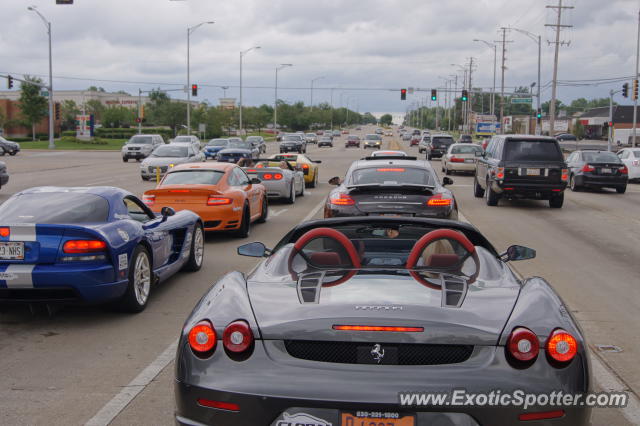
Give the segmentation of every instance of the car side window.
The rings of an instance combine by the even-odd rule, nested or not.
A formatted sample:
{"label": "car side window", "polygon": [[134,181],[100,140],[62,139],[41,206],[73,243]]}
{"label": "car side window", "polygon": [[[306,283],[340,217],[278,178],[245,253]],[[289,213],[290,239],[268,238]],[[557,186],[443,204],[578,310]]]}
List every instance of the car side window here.
{"label": "car side window", "polygon": [[245,186],[249,184],[249,179],[245,172],[241,169],[239,168],[235,168],[234,172],[237,174],[238,178],[237,177],[240,186]]}
{"label": "car side window", "polygon": [[628,151],[623,151],[618,154],[620,159],[625,159],[629,158],[630,152]]}
{"label": "car side window", "polygon": [[492,153],[494,148],[496,144],[496,140],[497,139],[493,138],[489,141],[487,148],[486,149],[486,157],[488,158],[492,158]]}
{"label": "car side window", "polygon": [[501,159],[502,157],[503,148],[505,141],[504,139],[500,139],[502,140],[498,140],[494,148],[492,155],[493,158],[497,159]]}
{"label": "car side window", "polygon": [[229,186],[238,186],[238,182],[237,177],[234,171],[235,170],[232,170],[228,172],[228,178],[227,182]]}
{"label": "car side window", "polygon": [[129,196],[123,199],[124,204],[131,219],[140,222],[144,223],[149,221],[155,218],[155,215],[151,212],[138,200],[133,197]]}
{"label": "car side window", "polygon": [[576,161],[577,155],[576,153],[572,153],[567,159],[566,162],[568,163],[572,163]]}

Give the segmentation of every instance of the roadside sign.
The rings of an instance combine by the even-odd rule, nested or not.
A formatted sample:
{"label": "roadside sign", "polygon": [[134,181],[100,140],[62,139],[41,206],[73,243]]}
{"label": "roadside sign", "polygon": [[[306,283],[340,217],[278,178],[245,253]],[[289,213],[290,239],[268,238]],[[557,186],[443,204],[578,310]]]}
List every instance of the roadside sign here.
{"label": "roadside sign", "polygon": [[49,93],[48,91],[44,90],[43,89],[40,93],[40,95],[44,97],[48,97]]}
{"label": "roadside sign", "polygon": [[532,102],[532,98],[528,97],[530,98],[511,98],[511,103],[514,104],[531,104]]}
{"label": "roadside sign", "polygon": [[205,132],[206,130],[206,124],[202,123],[200,123],[198,129],[199,127],[199,132]]}

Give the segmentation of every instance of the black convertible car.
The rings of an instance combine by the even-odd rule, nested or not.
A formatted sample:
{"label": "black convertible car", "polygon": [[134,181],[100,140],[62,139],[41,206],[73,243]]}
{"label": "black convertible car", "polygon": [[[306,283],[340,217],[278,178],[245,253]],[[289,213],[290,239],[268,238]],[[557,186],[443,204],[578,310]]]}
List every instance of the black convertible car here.
{"label": "black convertible car", "polygon": [[458,207],[453,193],[443,186],[454,183],[452,179],[444,176],[442,184],[429,162],[411,157],[399,157],[395,155],[365,157],[352,163],[343,180],[336,176],[328,181],[337,186],[327,198],[324,210],[324,217],[364,216],[384,215],[399,216],[431,217],[446,219],[458,219]]}
{"label": "black convertible car", "polygon": [[474,227],[454,221],[414,218],[361,217],[318,220],[297,225],[272,250],[259,243],[249,243],[238,248],[238,254],[266,258],[248,275],[232,271],[211,287],[194,309],[184,325],[177,350],[175,388],[177,424],[229,426],[309,426],[445,426],[514,425],[527,424],[588,425],[590,407],[537,405],[526,408],[517,405],[463,404],[402,404],[402,394],[412,391],[423,395],[461,390],[473,394],[529,392],[539,394],[557,391],[581,395],[591,389],[587,348],[578,325],[551,285],[541,278],[520,279],[507,262],[532,258],[536,251],[520,246],[511,246],[501,255]]}

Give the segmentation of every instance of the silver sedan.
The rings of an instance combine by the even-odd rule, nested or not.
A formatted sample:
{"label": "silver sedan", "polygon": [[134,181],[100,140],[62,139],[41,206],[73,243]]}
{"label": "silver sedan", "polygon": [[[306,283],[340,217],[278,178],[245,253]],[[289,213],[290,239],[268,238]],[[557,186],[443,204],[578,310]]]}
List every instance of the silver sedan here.
{"label": "silver sedan", "polygon": [[196,151],[190,144],[182,144],[178,143],[159,146],[141,163],[140,168],[141,176],[143,180],[149,180],[165,174],[169,169],[179,164],[198,162],[202,162],[206,160],[204,153],[200,151]]}

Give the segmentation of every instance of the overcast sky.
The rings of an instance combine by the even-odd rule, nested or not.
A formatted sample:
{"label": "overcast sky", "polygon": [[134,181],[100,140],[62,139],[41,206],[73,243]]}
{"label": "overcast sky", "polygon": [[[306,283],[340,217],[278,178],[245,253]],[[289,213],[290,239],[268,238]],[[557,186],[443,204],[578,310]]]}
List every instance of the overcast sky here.
{"label": "overcast sky", "polygon": [[[330,87],[334,87],[334,106],[349,100],[351,107],[366,111],[403,112],[411,102],[426,97],[426,93],[410,95],[407,102],[402,102],[398,91],[356,89],[418,87],[422,88],[443,87],[443,79],[458,71],[451,63],[466,64],[471,56],[477,65],[473,75],[474,86],[491,90],[493,75],[493,50],[473,39],[498,40],[500,26],[512,26],[542,35],[542,101],[550,99],[548,84],[552,77],[553,47],[546,42],[554,39],[554,31],[544,26],[555,21],[555,12],[544,7],[558,0],[232,0],[76,0],[73,6],[55,5],[55,0],[2,0],[0,19],[0,73],[47,74],[46,28],[36,14],[26,9],[32,3],[53,23],[54,84],[57,89],[84,89],[91,85],[137,93],[138,88],[176,88],[186,83],[186,28],[211,19],[215,24],[202,26],[191,35],[191,82],[200,84],[199,98],[216,104],[223,91],[213,86],[229,86],[227,97],[238,97],[240,51],[258,45],[263,47],[244,56],[244,105],[273,103],[275,67],[283,62],[295,65],[280,72],[279,97],[288,102],[302,100],[308,103],[310,95],[308,88],[312,78],[325,77],[315,82],[314,102],[330,101]],[[562,32],[562,39],[572,43],[560,49],[559,80],[577,80],[633,76],[639,0],[564,0],[576,9],[567,11],[562,23],[575,26]],[[537,79],[537,45],[525,36],[512,30],[508,35],[505,86],[529,85]],[[621,82],[607,85],[559,88],[559,98],[566,102],[577,97],[606,97],[611,88],[619,89]],[[186,96],[180,92],[171,92],[172,97]],[[498,90],[501,81],[498,63]],[[0,89],[7,89],[3,80]]]}

